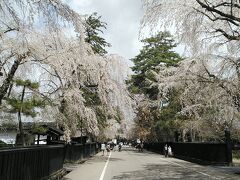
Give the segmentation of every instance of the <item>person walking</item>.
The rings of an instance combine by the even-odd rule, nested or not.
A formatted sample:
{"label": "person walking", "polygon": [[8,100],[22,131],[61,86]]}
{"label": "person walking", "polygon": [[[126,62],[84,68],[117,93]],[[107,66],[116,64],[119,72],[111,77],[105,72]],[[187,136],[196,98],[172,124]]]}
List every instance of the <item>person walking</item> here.
{"label": "person walking", "polygon": [[120,152],[122,148],[122,143],[121,141],[118,145],[118,151]]}
{"label": "person walking", "polygon": [[110,144],[107,144],[106,151],[107,149],[107,155],[109,155],[110,149]]}
{"label": "person walking", "polygon": [[164,153],[165,157],[168,157],[168,148],[167,143],[164,147]]}
{"label": "person walking", "polygon": [[106,144],[104,143],[102,143],[101,146],[101,151],[103,152],[102,156],[104,156],[104,153],[106,148]]}
{"label": "person walking", "polygon": [[140,144],[140,152],[143,152],[143,149],[144,145],[142,141]]}
{"label": "person walking", "polygon": [[172,155],[172,150],[171,146],[168,146],[168,156],[172,156],[173,154]]}

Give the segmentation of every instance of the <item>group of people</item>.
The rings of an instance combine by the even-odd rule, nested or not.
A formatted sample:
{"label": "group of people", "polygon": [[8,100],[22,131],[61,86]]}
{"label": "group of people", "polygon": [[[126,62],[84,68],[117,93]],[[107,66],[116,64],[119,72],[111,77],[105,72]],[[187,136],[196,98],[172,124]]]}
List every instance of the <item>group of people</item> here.
{"label": "group of people", "polygon": [[164,153],[165,157],[168,157],[173,155],[171,146],[169,145],[168,147],[167,143],[164,147]]}
{"label": "group of people", "polygon": [[[121,142],[120,141],[118,145],[113,143],[102,143],[101,146],[101,150],[103,154],[102,155],[104,156],[106,150],[108,156],[110,154],[108,153],[112,150],[116,151],[117,148],[119,152],[121,151],[123,143]],[[172,149],[170,145],[165,144],[164,149],[164,153],[165,157],[173,156]],[[138,142],[136,146],[135,146],[138,150],[140,152],[144,151],[143,150],[143,142],[139,143]]]}
{"label": "group of people", "polygon": [[120,151],[121,151],[123,143],[121,142],[117,145],[113,143],[109,144],[111,143],[102,143],[101,146],[101,150],[103,154],[102,155],[104,156],[106,150],[108,156],[110,154],[108,153],[112,150],[116,151],[117,147],[119,152]]}

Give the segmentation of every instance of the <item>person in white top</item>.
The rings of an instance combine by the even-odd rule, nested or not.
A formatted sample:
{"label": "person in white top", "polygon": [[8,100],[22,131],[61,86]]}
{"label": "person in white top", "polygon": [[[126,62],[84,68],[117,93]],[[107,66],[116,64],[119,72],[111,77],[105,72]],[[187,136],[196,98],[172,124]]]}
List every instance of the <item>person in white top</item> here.
{"label": "person in white top", "polygon": [[172,156],[172,150],[171,146],[168,146],[168,155],[171,156]]}
{"label": "person in white top", "polygon": [[103,153],[103,157],[104,155],[104,154],[106,147],[105,143],[102,143],[101,146],[101,150]]}

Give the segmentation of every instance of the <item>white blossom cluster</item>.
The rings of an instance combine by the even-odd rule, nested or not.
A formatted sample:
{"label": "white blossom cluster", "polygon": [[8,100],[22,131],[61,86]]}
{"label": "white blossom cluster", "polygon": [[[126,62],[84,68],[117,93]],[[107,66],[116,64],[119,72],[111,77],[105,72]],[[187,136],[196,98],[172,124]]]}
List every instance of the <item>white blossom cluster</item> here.
{"label": "white blossom cluster", "polygon": [[143,27],[149,26],[153,28],[158,27],[172,30],[175,34],[178,42],[185,45],[187,52],[186,54],[187,58],[180,62],[178,67],[166,67],[163,65],[159,67],[158,84],[160,92],[159,97],[160,101],[165,98],[170,89],[174,88],[178,89],[181,96],[182,111],[180,113],[189,117],[193,121],[187,122],[189,125],[193,122],[196,132],[201,128],[205,129],[201,132],[209,132],[214,134],[213,130],[222,133],[226,127],[239,132],[240,94],[240,65],[240,58],[239,54],[240,42],[240,1],[222,0],[215,1],[211,0],[144,0],[145,14],[142,23]]}

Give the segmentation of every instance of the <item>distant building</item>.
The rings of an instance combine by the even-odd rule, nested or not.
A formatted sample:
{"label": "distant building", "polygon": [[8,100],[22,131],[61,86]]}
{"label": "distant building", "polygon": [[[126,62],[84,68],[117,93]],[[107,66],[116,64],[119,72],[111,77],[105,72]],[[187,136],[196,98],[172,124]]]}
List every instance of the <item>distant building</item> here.
{"label": "distant building", "polygon": [[[60,140],[60,136],[62,136],[64,132],[56,128],[56,126],[54,122],[43,122],[39,123],[31,122],[23,122],[23,128],[25,133],[27,133],[32,134],[33,138],[33,142],[34,140],[35,138],[35,143],[34,142],[31,143],[35,144],[47,144],[47,141],[55,141]],[[18,132],[17,128],[13,126],[14,127],[2,127],[0,133],[0,140],[8,144],[16,144],[16,140],[18,133]],[[32,128],[35,126],[43,126],[47,128],[47,132],[45,133],[36,133],[32,132]]]}

